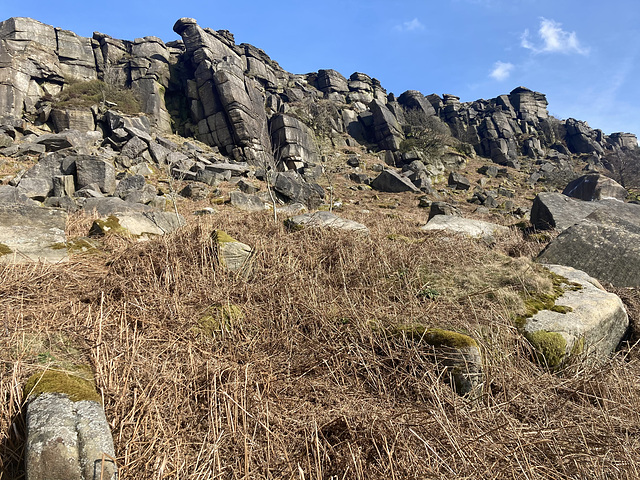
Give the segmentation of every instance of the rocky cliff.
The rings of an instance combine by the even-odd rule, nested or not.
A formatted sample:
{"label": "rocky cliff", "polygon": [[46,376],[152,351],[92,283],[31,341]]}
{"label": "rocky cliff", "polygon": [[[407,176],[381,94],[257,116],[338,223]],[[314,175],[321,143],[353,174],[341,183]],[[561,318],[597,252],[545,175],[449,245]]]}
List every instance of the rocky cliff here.
{"label": "rocky cliff", "polygon": [[174,30],[183,39],[166,44],[157,37],[138,38],[132,41],[115,39],[99,32],[88,38],[26,18],[10,18],[0,24],[0,113],[6,120],[27,118],[58,133],[66,128],[109,132],[105,112],[107,107],[118,108],[105,101],[92,107],[62,106],[55,99],[73,84],[95,80],[136,92],[141,112],[148,115],[156,131],[191,136],[218,149],[223,155],[257,166],[275,162],[280,170],[295,169],[299,171],[316,162],[323,151],[323,140],[333,146],[362,144],[373,150],[390,152],[387,158],[398,166],[416,159],[409,151],[425,143],[416,132],[424,130],[456,139],[458,150],[490,158],[496,163],[518,168],[523,158],[543,160],[559,166],[572,155],[589,154],[591,163],[597,164],[606,152],[638,144],[634,134],[617,133],[609,136],[575,119],[559,120],[548,115],[546,96],[522,87],[493,99],[463,103],[454,95],[427,95],[411,90],[397,96],[386,91],[378,80],[358,71],[347,79],[332,69],[300,75],[286,72],[262,50],[247,44],[236,45],[231,32],[200,27],[194,19],[182,18],[175,23]]}

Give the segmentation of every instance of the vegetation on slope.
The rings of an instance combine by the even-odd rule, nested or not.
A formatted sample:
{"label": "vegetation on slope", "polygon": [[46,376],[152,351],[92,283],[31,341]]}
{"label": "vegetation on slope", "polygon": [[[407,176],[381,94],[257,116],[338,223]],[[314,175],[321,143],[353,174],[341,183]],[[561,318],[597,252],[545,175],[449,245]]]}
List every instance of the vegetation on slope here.
{"label": "vegetation on slope", "polygon": [[[360,478],[635,478],[640,447],[634,432],[640,430],[639,362],[618,357],[601,366],[573,365],[553,376],[530,360],[535,356],[512,322],[528,289],[554,287],[528,259],[540,247],[514,234],[500,239],[492,250],[478,241],[417,232],[415,224],[382,210],[368,214],[371,237],[313,230],[288,232],[268,215],[225,211],[169,236],[141,243],[111,235],[102,239],[104,253],[78,255],[67,265],[2,267],[0,290],[4,334],[0,340],[0,391],[5,399],[0,417],[0,478],[21,478],[24,432],[22,387],[30,376],[53,366],[59,358],[92,364],[115,439],[121,478]],[[398,327],[409,325],[442,328],[470,334],[485,353],[486,388],[480,405],[459,397],[443,382],[432,359],[430,346],[409,335],[397,335]],[[209,233],[217,227],[257,249],[252,270],[247,278],[222,271],[215,264]],[[200,320],[221,305],[232,305],[243,314],[203,335]],[[77,217],[69,228],[86,232],[90,221]],[[77,347],[74,351],[54,340],[62,334]]]}

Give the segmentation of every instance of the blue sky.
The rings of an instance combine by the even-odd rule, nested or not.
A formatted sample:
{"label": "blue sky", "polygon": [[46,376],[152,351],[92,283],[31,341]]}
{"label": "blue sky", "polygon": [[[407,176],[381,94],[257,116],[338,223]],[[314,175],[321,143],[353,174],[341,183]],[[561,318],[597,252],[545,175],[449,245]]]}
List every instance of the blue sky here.
{"label": "blue sky", "polygon": [[81,2],[68,0],[19,2],[0,0],[0,17],[25,16],[87,36],[96,30],[124,40],[153,34],[167,41],[179,38],[171,31],[175,20],[184,16],[196,18],[201,26],[234,32],[237,43],[247,42],[263,49],[285,69],[294,73],[305,73],[331,67],[347,77],[355,71],[361,71],[379,79],[387,90],[398,95],[409,88],[425,93],[455,94],[465,101],[494,97],[521,85],[547,94],[550,113],[560,118],[575,117],[607,132],[626,131],[640,134],[640,4],[635,0],[433,0],[411,1],[352,0],[312,2],[287,0],[281,2],[208,0],[142,2],[136,1]]}

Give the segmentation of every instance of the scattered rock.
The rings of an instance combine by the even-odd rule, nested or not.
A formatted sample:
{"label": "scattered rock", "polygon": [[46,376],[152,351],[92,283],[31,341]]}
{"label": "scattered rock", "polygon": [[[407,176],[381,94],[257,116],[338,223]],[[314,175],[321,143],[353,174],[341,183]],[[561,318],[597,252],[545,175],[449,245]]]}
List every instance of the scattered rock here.
{"label": "scattered rock", "polygon": [[375,179],[370,182],[370,185],[373,189],[384,192],[396,193],[408,191],[415,192],[421,192],[408,178],[403,176],[395,171],[390,169],[384,169]]}
{"label": "scattered rock", "polygon": [[145,235],[164,235],[173,232],[187,223],[181,215],[177,215],[173,212],[145,212],[143,213],[116,213],[106,218],[95,220],[89,232],[90,235],[104,235],[108,234],[129,235],[139,237]]}
{"label": "scattered rock", "polygon": [[464,218],[458,216],[446,215],[436,215],[430,219],[428,223],[419,229],[424,231],[437,230],[443,230],[448,232],[465,234],[473,238],[481,238],[490,242],[495,242],[495,236],[499,234],[504,234],[509,232],[509,228],[503,226],[482,221]]}
{"label": "scattered rock", "polygon": [[235,272],[245,274],[249,274],[251,267],[251,260],[253,256],[253,249],[249,246],[234,239],[225,232],[221,230],[215,230],[211,236],[213,242],[216,248],[216,256],[220,265],[230,272]]}

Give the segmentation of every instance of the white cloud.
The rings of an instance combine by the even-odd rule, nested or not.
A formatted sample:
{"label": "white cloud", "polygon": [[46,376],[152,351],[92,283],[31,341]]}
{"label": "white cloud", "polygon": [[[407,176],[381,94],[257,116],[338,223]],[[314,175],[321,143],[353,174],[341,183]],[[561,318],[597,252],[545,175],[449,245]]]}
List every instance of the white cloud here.
{"label": "white cloud", "polygon": [[496,80],[501,81],[505,80],[509,77],[511,73],[514,68],[514,64],[499,61],[494,64],[494,67],[489,76]]}
{"label": "white cloud", "polygon": [[579,41],[575,32],[567,32],[561,28],[561,23],[545,18],[541,18],[538,35],[541,41],[538,45],[530,41],[530,33],[528,29],[524,31],[521,37],[521,47],[531,50],[535,53],[558,53],[569,54],[576,53],[582,55],[588,55],[589,49],[582,46]]}
{"label": "white cloud", "polygon": [[417,19],[419,18],[415,18],[410,21],[403,22],[402,24],[396,25],[395,30],[403,32],[413,32],[425,30],[425,26]]}

